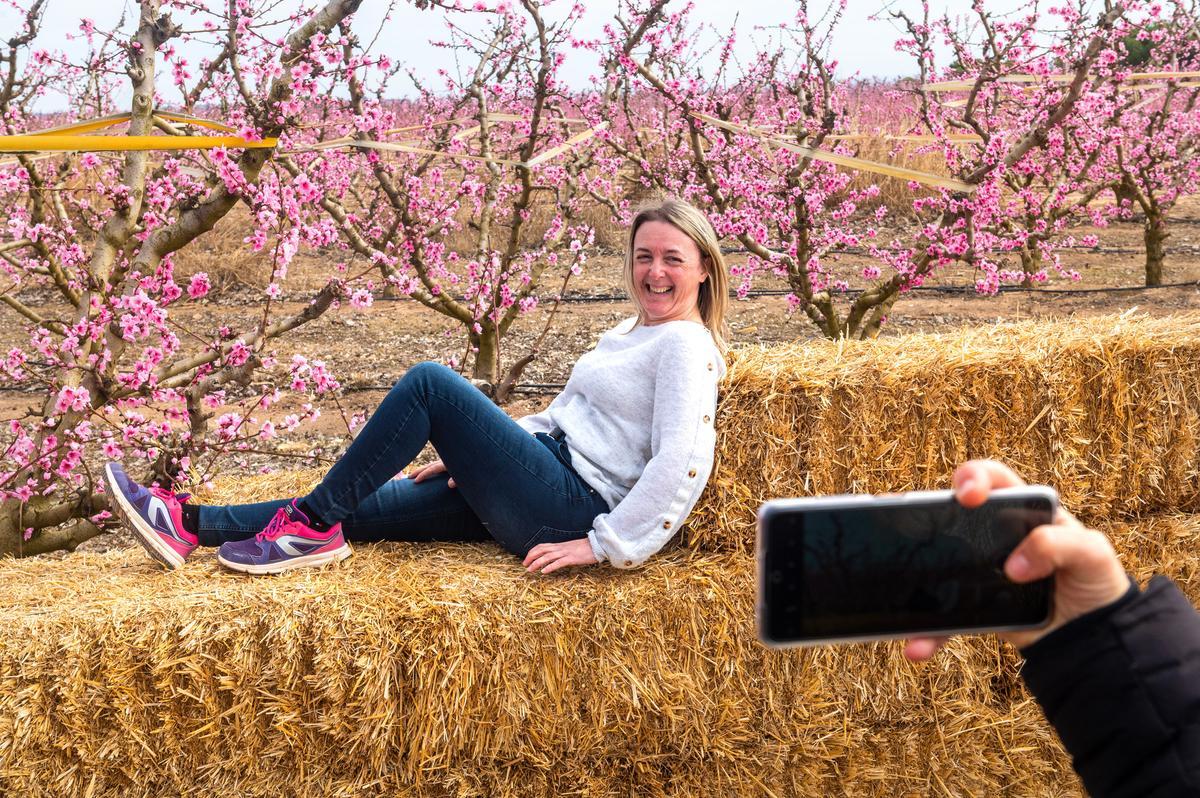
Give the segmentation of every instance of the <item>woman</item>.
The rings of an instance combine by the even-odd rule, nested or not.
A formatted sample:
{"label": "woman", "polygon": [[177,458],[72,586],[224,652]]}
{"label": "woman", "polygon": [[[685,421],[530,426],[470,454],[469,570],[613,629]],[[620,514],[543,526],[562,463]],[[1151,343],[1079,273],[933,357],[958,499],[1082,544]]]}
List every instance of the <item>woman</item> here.
{"label": "woman", "polygon": [[[352,553],[346,541],[498,541],[531,571],[548,574],[559,569],[607,561],[619,568],[637,567],[669,540],[698,499],[713,465],[716,386],[725,369],[723,361],[727,276],[717,237],[704,215],[684,202],[668,200],[638,212],[631,227],[623,277],[637,313],[603,335],[596,348],[579,359],[566,386],[545,411],[514,421],[459,375],[439,364],[420,363],[396,383],[346,452],[305,498],[228,506],[194,506],[186,496],[132,482],[117,463],[108,464],[105,474],[113,505],[150,554],[169,568],[178,568],[198,545],[219,546],[218,560],[230,569],[257,574],[340,560]],[[441,457],[406,479],[393,479],[429,441]]]}

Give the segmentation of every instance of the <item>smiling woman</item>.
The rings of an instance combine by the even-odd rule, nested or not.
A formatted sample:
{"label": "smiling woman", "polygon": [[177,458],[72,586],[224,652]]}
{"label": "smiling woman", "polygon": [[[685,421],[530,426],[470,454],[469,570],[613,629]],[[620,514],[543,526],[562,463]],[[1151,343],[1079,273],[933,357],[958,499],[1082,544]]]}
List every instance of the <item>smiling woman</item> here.
{"label": "smiling woman", "polygon": [[[528,571],[548,574],[562,568],[606,562],[620,568],[636,567],[662,548],[681,526],[704,489],[714,461],[717,384],[725,372],[726,270],[715,232],[704,215],[684,202],[670,199],[640,211],[632,222],[625,271],[636,313],[603,335],[596,347],[578,360],[564,389],[543,412],[514,421],[463,378],[439,363],[418,364],[396,383],[356,439],[320,483],[305,497],[238,505],[195,506],[187,496],[133,482],[116,462],[104,470],[113,506],[150,554],[169,568],[179,568],[198,545],[219,546],[218,561],[234,570],[258,575],[337,561],[350,555],[349,541],[495,541],[522,559]],[[400,473],[428,442],[442,458],[407,477]]]}

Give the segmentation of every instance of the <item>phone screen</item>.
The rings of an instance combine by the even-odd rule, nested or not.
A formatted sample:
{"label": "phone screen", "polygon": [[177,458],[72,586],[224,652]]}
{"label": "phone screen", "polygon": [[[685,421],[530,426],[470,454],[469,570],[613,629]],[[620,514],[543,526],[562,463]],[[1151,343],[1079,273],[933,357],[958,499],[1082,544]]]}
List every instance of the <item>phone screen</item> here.
{"label": "phone screen", "polygon": [[779,644],[827,639],[885,637],[917,632],[1032,627],[1045,621],[1049,613],[1050,579],[1018,586],[1003,575],[1003,562],[1023,538],[1037,526],[1051,522],[1055,505],[1054,497],[1025,495],[1020,497],[992,498],[979,508],[965,509],[951,498],[926,501],[869,501],[868,505],[806,509],[781,508],[763,514],[760,536],[760,631],[766,642]]}

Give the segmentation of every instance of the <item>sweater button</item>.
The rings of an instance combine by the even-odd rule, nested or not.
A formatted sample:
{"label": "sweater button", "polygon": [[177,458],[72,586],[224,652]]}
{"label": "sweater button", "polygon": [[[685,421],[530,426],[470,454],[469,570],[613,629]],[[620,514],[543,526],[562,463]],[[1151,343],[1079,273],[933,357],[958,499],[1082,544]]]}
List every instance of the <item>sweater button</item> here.
{"label": "sweater button", "polygon": [[633,565],[633,561],[631,560],[625,560],[623,564],[627,567],[632,567]]}
{"label": "sweater button", "polygon": [[690,469],[688,473],[688,477],[690,478],[694,478],[698,472],[694,469]]}
{"label": "sweater button", "polygon": [[670,529],[672,525],[671,520],[667,520],[663,522],[663,528],[666,529]]}
{"label": "sweater button", "polygon": [[707,369],[711,372],[714,368],[713,364],[711,362],[707,364]]}
{"label": "sweater button", "polygon": [[709,423],[710,421],[710,416],[706,414],[703,418],[703,422],[705,423]]}

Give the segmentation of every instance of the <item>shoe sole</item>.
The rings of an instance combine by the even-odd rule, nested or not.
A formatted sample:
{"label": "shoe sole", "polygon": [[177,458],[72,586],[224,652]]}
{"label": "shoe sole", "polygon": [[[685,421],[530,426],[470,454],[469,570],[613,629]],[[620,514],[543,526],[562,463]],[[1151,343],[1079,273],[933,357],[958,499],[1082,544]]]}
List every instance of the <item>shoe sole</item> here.
{"label": "shoe sole", "polygon": [[184,564],[184,558],[160,540],[159,532],[155,531],[128,501],[116,483],[111,464],[105,464],[105,480],[109,494],[112,498],[111,505],[129,529],[135,533],[134,537],[152,558],[170,570],[176,570]]}
{"label": "shoe sole", "polygon": [[349,545],[344,543],[340,548],[334,550],[317,554],[299,556],[273,563],[257,564],[236,563],[225,559],[218,553],[218,561],[225,567],[235,571],[255,575],[278,574],[295,568],[319,566],[343,560],[351,556],[353,552]]}

